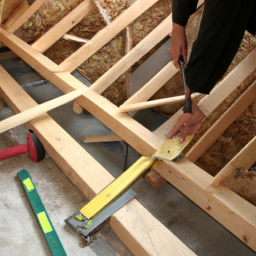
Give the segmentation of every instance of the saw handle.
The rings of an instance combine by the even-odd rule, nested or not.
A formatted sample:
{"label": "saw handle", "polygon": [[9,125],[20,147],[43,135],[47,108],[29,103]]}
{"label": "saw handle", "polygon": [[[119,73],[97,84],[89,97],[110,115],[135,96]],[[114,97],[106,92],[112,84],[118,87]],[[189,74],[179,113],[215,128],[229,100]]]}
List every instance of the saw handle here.
{"label": "saw handle", "polygon": [[[180,54],[180,57],[178,61],[181,69],[182,78],[184,90],[184,94],[186,95],[186,87],[185,70],[185,64],[184,59],[182,54]],[[184,105],[184,107],[183,112],[186,113],[192,113],[192,101],[190,96],[191,94],[190,92],[189,97],[189,98],[185,100]]]}

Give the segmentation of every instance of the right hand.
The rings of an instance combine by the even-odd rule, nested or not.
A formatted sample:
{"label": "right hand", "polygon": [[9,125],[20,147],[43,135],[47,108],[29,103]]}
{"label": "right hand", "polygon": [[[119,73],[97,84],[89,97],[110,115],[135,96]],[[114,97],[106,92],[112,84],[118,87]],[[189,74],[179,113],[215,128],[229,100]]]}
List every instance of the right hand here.
{"label": "right hand", "polygon": [[181,52],[183,56],[185,62],[187,65],[187,45],[185,33],[185,27],[179,25],[175,23],[173,24],[172,37],[172,42],[170,47],[168,50],[173,60],[173,62],[176,68],[180,70],[180,66],[178,62],[180,54]]}

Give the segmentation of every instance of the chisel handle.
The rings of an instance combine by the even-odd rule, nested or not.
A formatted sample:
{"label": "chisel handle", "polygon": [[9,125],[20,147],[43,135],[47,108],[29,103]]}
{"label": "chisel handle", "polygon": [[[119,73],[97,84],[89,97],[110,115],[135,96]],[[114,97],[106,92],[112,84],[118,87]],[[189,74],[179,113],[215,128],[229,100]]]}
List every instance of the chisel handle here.
{"label": "chisel handle", "polygon": [[24,154],[28,152],[28,148],[26,144],[24,144],[10,148],[2,150],[0,150],[0,161],[13,157],[17,156],[18,155]]}
{"label": "chisel handle", "polygon": [[[182,54],[180,54],[180,57],[178,61],[181,69],[182,78],[184,90],[185,96],[186,94],[186,87],[185,70],[185,64],[184,59]],[[189,94],[189,98],[185,100],[184,105],[183,112],[186,113],[192,113],[192,101],[190,97],[190,96]]]}

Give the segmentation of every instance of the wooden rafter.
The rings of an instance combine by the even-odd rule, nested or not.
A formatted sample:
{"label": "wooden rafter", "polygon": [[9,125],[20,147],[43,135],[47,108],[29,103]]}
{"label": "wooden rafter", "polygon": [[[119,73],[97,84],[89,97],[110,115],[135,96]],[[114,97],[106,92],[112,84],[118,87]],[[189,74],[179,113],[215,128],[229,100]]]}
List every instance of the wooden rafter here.
{"label": "wooden rafter", "polygon": [[71,29],[76,25],[85,17],[90,13],[95,6],[92,0],[85,0],[81,3],[73,10],[54,26],[49,30],[35,42],[32,45],[33,48],[40,52],[44,52],[49,48],[59,39]]}
{"label": "wooden rafter", "polygon": [[134,104],[146,101],[153,95],[167,82],[175,75],[178,71],[175,67],[172,62],[169,62],[161,71],[157,73],[154,77],[132,96],[122,105]]}
{"label": "wooden rafter", "polygon": [[14,32],[30,18],[47,0],[36,0],[30,7],[27,2],[28,1],[23,1],[21,4],[8,19],[3,26],[4,29],[9,32],[12,33]]}
{"label": "wooden rafter", "polygon": [[97,51],[114,37],[145,11],[159,0],[139,0],[136,2],[125,11],[117,18],[107,26],[96,34],[87,44],[83,46],[73,54],[60,64],[66,71],[71,72],[73,71]]}
{"label": "wooden rafter", "polygon": [[238,116],[242,114],[245,110],[256,98],[256,82],[254,82],[233,104],[213,125],[200,139],[189,151],[186,156],[190,161],[194,162],[206,152],[210,147],[228,127],[236,120]]}
{"label": "wooden rafter", "polygon": [[[105,187],[114,179],[108,171],[106,170],[92,157],[49,116],[46,114],[41,117],[36,119],[28,123],[29,128],[33,130],[43,144],[46,150],[51,157],[69,178],[83,194],[86,198],[91,199]],[[176,254],[187,256],[194,256],[195,254],[165,227],[148,212],[137,200],[133,199],[111,217],[110,223],[112,228],[120,237],[127,246],[134,254],[139,256],[144,255],[172,255]],[[30,108],[36,106],[36,102],[16,83],[4,69],[0,65],[0,93],[2,93],[5,100],[14,112],[20,112]],[[124,218],[124,212],[129,212],[129,218]],[[134,219],[140,222],[140,225],[134,226]],[[19,101],[22,96],[23,102]],[[143,229],[139,227],[143,224]]]}
{"label": "wooden rafter", "polygon": [[223,180],[227,178],[237,169],[246,170],[248,169],[255,163],[256,159],[256,137],[254,137],[234,158],[221,170],[213,180],[212,183],[214,186],[218,186]]}

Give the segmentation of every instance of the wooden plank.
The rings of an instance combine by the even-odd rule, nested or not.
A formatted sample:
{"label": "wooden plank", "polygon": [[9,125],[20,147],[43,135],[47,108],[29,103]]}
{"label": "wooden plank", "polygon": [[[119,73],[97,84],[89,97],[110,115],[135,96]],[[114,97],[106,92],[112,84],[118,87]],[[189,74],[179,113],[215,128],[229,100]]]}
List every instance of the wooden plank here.
{"label": "wooden plank", "polygon": [[[168,174],[172,173],[173,180],[168,180],[165,176],[161,174],[160,169],[156,169],[160,174],[201,207],[203,208],[208,207],[202,203],[214,201],[213,210],[210,214],[231,231],[235,235],[256,251],[256,228],[255,221],[256,209],[250,204],[228,189],[221,190],[222,188],[215,189],[213,194],[206,190],[210,185],[211,180],[209,175],[199,168],[196,167],[197,172],[194,172],[196,166],[184,157],[185,164],[169,162],[159,161],[163,166],[167,166]],[[80,105],[86,109],[126,141],[134,148],[143,155],[150,156],[158,150],[162,144],[162,140],[134,120],[126,114],[118,112],[118,108],[103,97],[89,88],[77,101]],[[35,55],[29,50],[25,51],[25,43],[11,35],[5,32],[0,29],[0,39],[9,47],[18,54],[24,56],[24,60],[27,62],[47,79],[57,86],[61,90],[66,93],[84,85],[68,73],[51,73],[48,68],[44,66],[44,56]],[[255,60],[256,51],[252,51],[243,62],[238,65],[238,78],[236,72],[232,71],[225,80],[235,84],[237,87],[237,80],[243,80],[254,71],[256,63]],[[226,94],[228,90],[235,89],[227,82],[228,89],[217,87]],[[165,129],[163,132],[161,136],[164,136]],[[203,198],[203,202],[201,202],[200,198]],[[57,164],[59,159],[56,159]],[[205,180],[203,178],[207,175]]]}
{"label": "wooden plank", "polygon": [[[37,0],[30,6],[29,7],[28,3],[23,3],[27,1],[25,1],[21,3],[21,4],[14,12],[8,19],[5,23],[3,27],[5,30],[11,33],[15,32],[18,28],[24,24],[37,10],[48,0]],[[22,7],[19,7],[21,6],[22,4]],[[24,4],[24,8],[23,6]]]}
{"label": "wooden plank", "polygon": [[167,82],[175,75],[178,71],[175,67],[172,62],[170,62],[151,79],[140,89],[127,100],[123,105],[133,104],[142,102],[146,101],[153,95]]}
{"label": "wooden plank", "polygon": [[[199,108],[207,115],[209,114],[223,102],[228,96],[230,94],[255,70],[256,66],[256,61],[255,63],[256,55],[256,50],[253,50],[248,56],[221,81],[216,85],[209,95],[205,96],[199,103]],[[154,133],[159,137],[164,138],[165,136],[175,124],[179,118],[184,112],[180,110],[174,114],[171,118],[157,129]]]}
{"label": "wooden plank", "polygon": [[120,32],[139,16],[159,0],[148,0],[146,1],[142,0],[138,0],[118,17],[112,22],[107,26],[96,34],[90,41],[90,42],[83,46],[73,54],[60,64],[66,71],[71,72],[75,70],[79,66],[87,59],[91,56]]}
{"label": "wooden plank", "polygon": [[218,186],[222,181],[228,177],[237,169],[247,170],[248,169],[255,163],[256,159],[256,137],[254,137],[234,158],[219,172],[213,180],[212,183],[214,186]]}
{"label": "wooden plank", "polygon": [[[125,32],[125,54],[127,54],[132,50],[133,44],[132,33],[132,29],[131,25],[130,25],[126,27]],[[125,84],[127,93],[127,97],[128,99],[131,95],[130,94],[130,81],[131,69],[130,69],[126,72],[125,73]]]}
{"label": "wooden plank", "polygon": [[[152,256],[185,256],[194,255],[194,253],[187,250],[179,239],[169,232],[164,231],[160,235],[158,225],[163,225],[150,214],[134,199],[123,207],[110,218],[110,225],[113,230],[121,239],[134,255],[143,256],[149,255]],[[143,236],[137,232],[137,236],[131,237],[130,233],[135,233],[132,231],[138,229],[143,231]],[[134,243],[133,239],[136,239],[137,244]]]}
{"label": "wooden plank", "polygon": [[[180,95],[182,96],[178,96],[161,99],[154,100],[132,104],[128,104],[124,105],[124,104],[119,107],[119,111],[122,112],[126,112],[144,109],[162,105],[169,104],[173,104],[183,102],[185,101],[185,95]],[[192,94],[191,97],[193,99],[198,97],[202,94],[198,93],[194,93],[196,94]]]}
{"label": "wooden plank", "polygon": [[13,12],[24,0],[2,0],[0,3],[0,24],[3,24],[10,16]]}
{"label": "wooden plank", "polygon": [[4,108],[5,106],[4,105],[4,101],[1,95],[1,92],[0,94],[0,110]]}
{"label": "wooden plank", "polygon": [[25,123],[51,110],[69,102],[83,94],[87,88],[83,89],[84,88],[80,88],[78,89],[65,95],[61,96],[49,101],[36,106],[32,108],[22,112],[16,115],[0,121],[0,133],[4,132],[15,127]]}
{"label": "wooden plank", "polygon": [[[8,31],[12,31],[11,30],[15,25],[17,21],[29,8],[30,7],[27,1],[25,0],[14,10],[14,11],[7,20],[2,27]],[[14,32],[13,30],[12,32]]]}
{"label": "wooden plank", "polygon": [[[86,198],[91,199],[105,187],[115,179],[70,136],[49,116],[46,113],[45,115],[32,121],[28,125],[36,134],[44,146],[49,155],[75,185],[83,194]],[[157,220],[141,205],[134,199],[129,204],[130,212],[129,210],[130,219],[123,219],[124,215],[119,213],[123,208],[114,214],[111,221],[113,223],[115,231],[121,234],[120,236],[123,241],[134,254],[134,255],[141,256],[140,252],[143,251],[145,256],[160,255],[173,255],[173,252],[178,253],[174,255],[196,255],[194,253]],[[4,69],[0,65],[0,93],[3,93],[4,98],[13,111],[20,112],[30,108],[36,106],[36,102],[12,79]],[[144,228],[136,227],[133,221],[137,219],[143,219]],[[157,239],[153,240],[150,244],[144,242],[157,235]],[[127,206],[123,206],[125,211]]]}
{"label": "wooden plank", "polygon": [[172,15],[169,15],[160,25],[149,34],[139,43],[126,55],[120,60],[109,70],[94,83],[90,88],[92,90],[100,94],[106,89],[121,75],[130,67],[150,50],[158,43],[164,38],[165,38],[172,29]]}
{"label": "wooden plank", "polygon": [[0,60],[3,60],[13,58],[18,57],[14,52],[10,51],[6,52],[4,52],[0,53]]}
{"label": "wooden plank", "polygon": [[[172,61],[170,54],[168,52],[168,48],[170,47],[171,43],[171,39],[169,39],[162,45],[141,65],[131,74],[130,81],[130,93],[132,96],[138,91],[145,85],[155,76],[168,64]],[[172,73],[172,67],[166,67],[166,75],[169,76],[169,73]],[[142,100],[137,101],[140,102],[148,100],[152,95],[151,95]],[[146,94],[150,89],[146,90],[145,91]],[[138,103],[136,102],[130,102],[133,103]],[[161,89],[161,84],[160,87]]]}
{"label": "wooden plank", "polygon": [[210,147],[219,137],[245,110],[256,98],[256,82],[254,82],[233,104],[211,127],[200,139],[189,151],[186,156],[190,161],[194,162],[206,152]]}
{"label": "wooden plank", "polygon": [[117,135],[115,134],[112,134],[108,135],[102,135],[90,136],[86,136],[84,139],[83,143],[87,143],[104,142],[108,142],[119,141],[123,141],[123,139]]}
{"label": "wooden plank", "polygon": [[5,41],[8,43],[8,47],[21,58],[25,61],[27,61],[28,57],[28,53],[29,53],[31,62],[30,65],[34,67],[36,70],[41,69],[40,73],[45,77],[51,73],[52,72],[61,72],[65,71],[56,64],[46,57],[34,49],[30,46],[14,35],[5,31],[4,29],[0,28],[0,37]]}
{"label": "wooden plank", "polygon": [[256,212],[256,208],[251,204],[227,188],[225,187],[215,187],[211,185],[213,177],[195,165],[193,165],[188,159],[184,158],[173,164],[163,161],[158,161],[153,167],[161,176],[180,190],[184,194],[194,202],[202,209],[223,225],[247,245],[256,251],[256,235],[255,231],[256,225],[256,220],[255,216]]}
{"label": "wooden plank", "polygon": [[40,52],[44,52],[48,49],[59,39],[71,29],[75,26],[95,8],[95,7],[94,3],[90,0],[85,0],[81,3],[73,10],[60,21],[49,30],[35,42],[32,45],[33,48]]}

